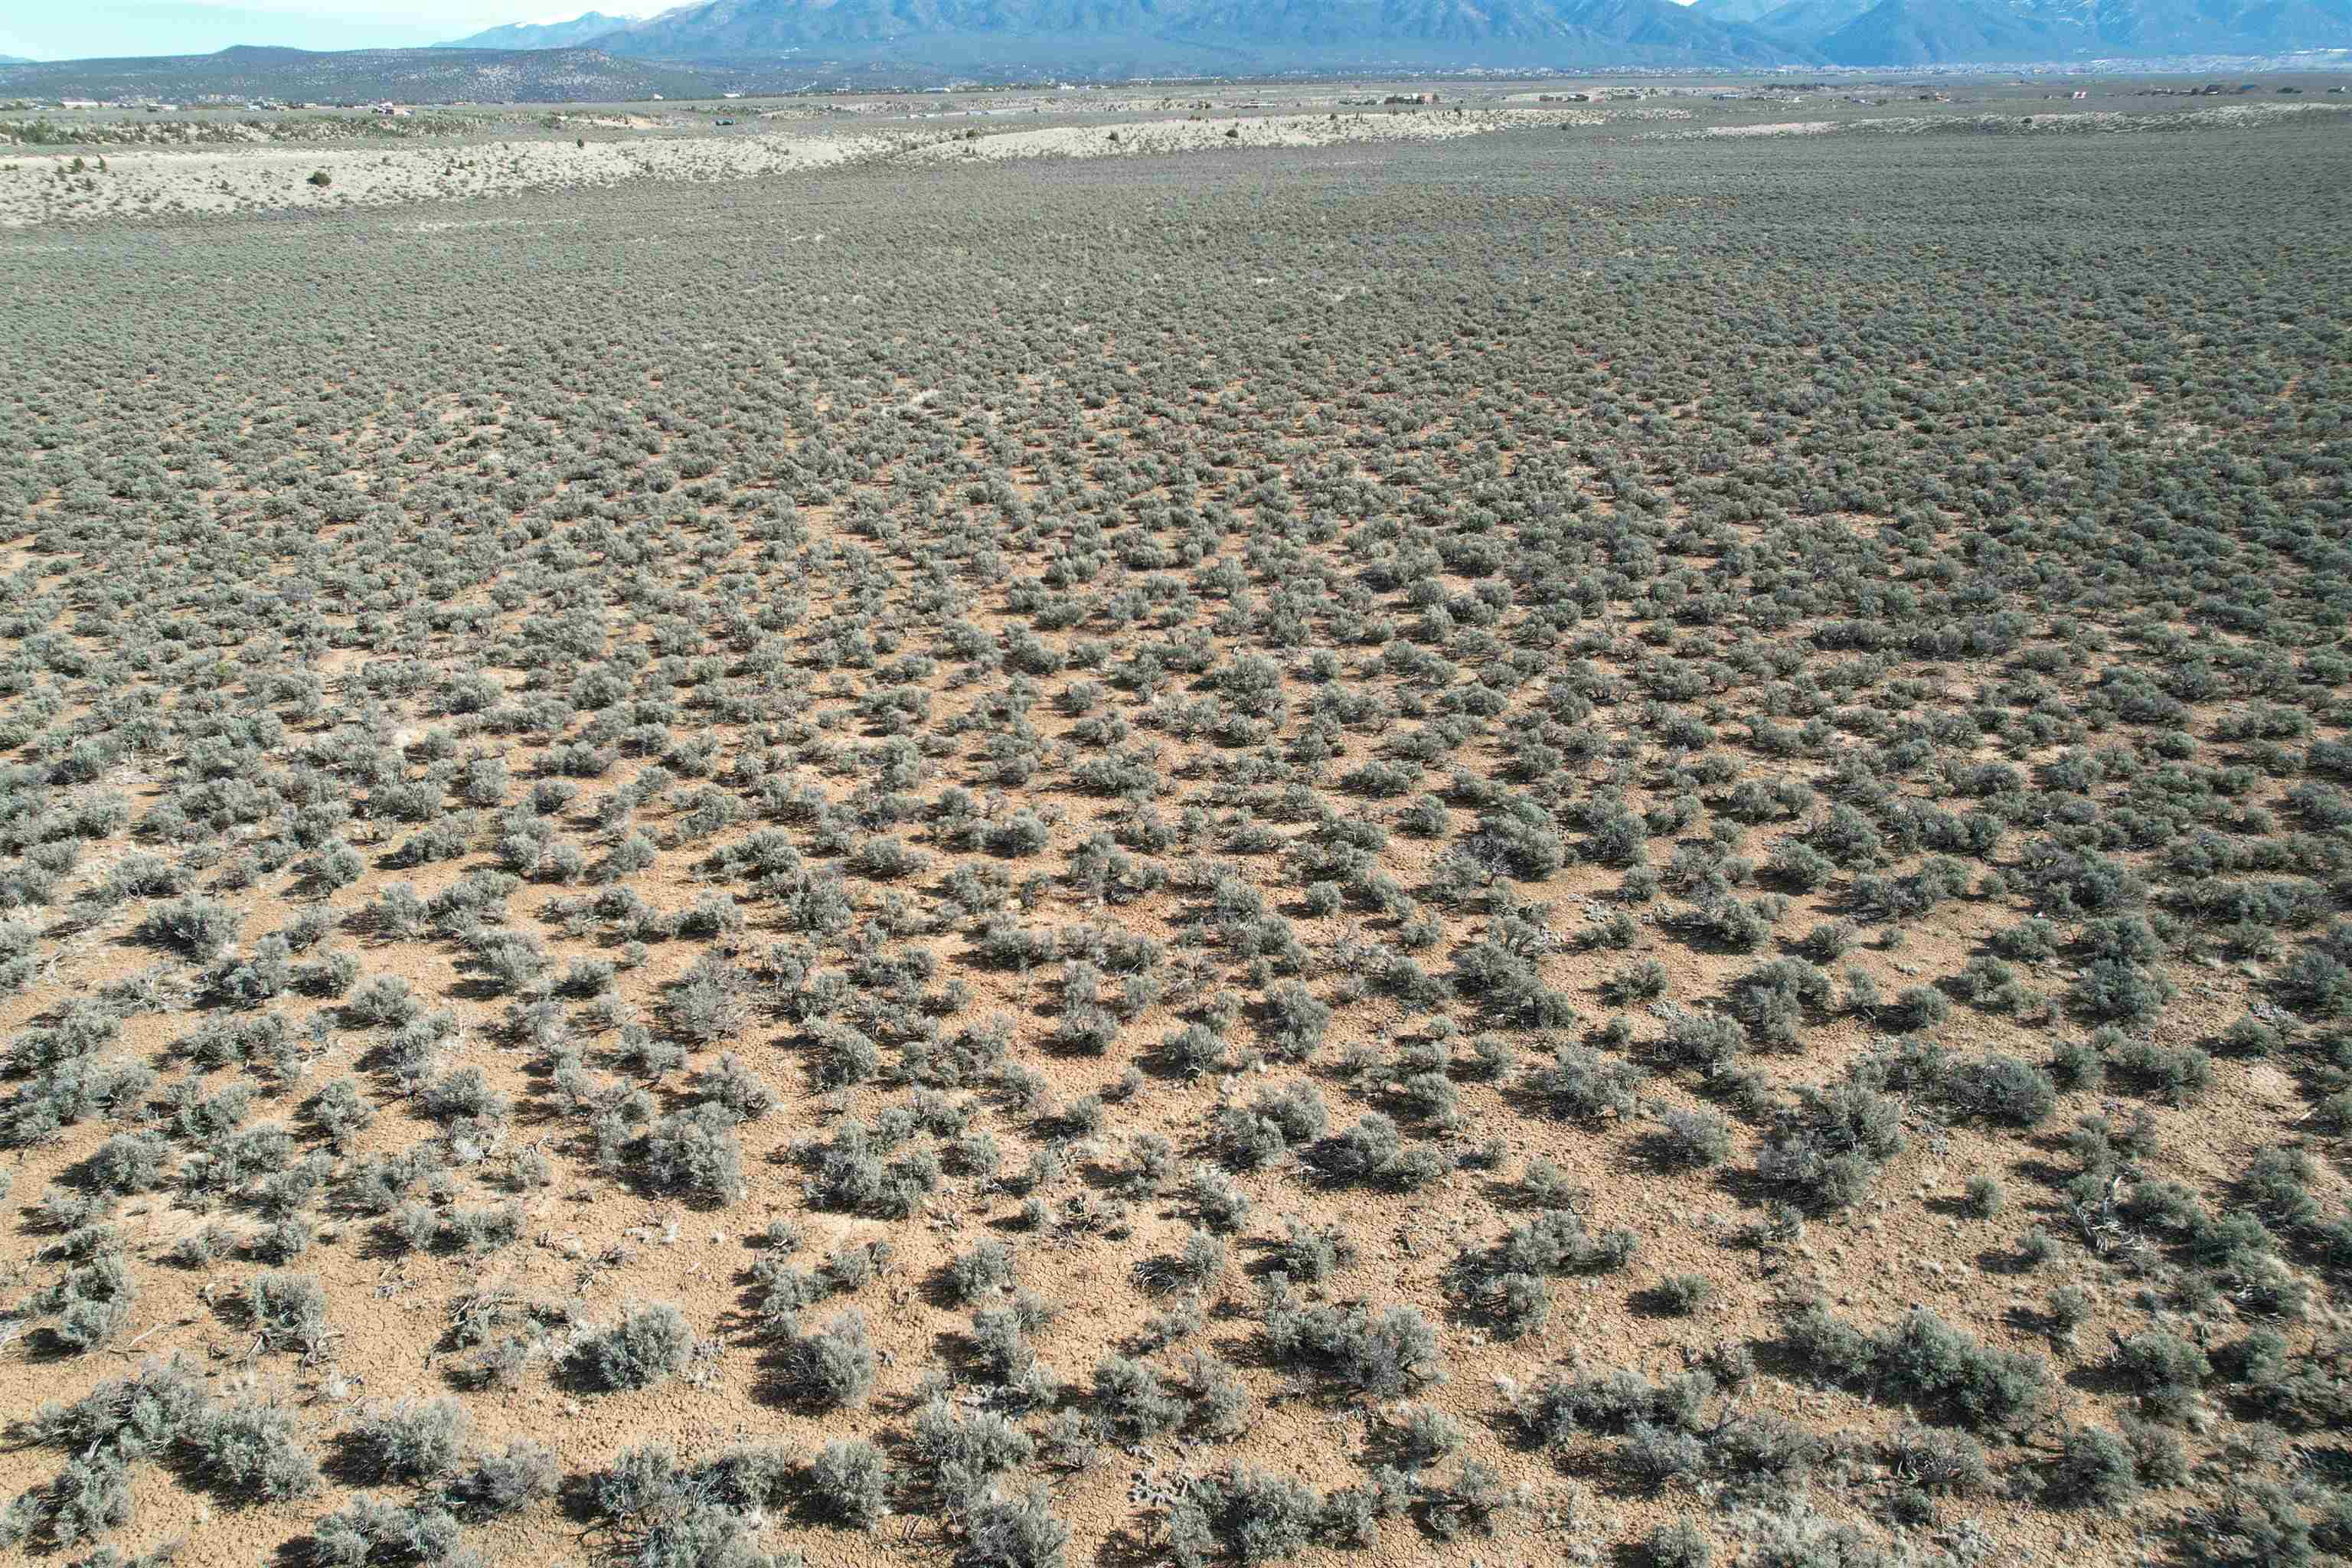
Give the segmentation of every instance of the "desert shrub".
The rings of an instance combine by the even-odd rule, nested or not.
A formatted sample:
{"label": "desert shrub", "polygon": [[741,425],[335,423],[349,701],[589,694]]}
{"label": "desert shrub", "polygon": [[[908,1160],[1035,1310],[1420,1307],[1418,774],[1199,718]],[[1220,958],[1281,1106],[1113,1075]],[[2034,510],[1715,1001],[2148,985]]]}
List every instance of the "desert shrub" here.
{"label": "desert shrub", "polygon": [[140,926],[141,934],[148,940],[173,948],[198,962],[208,962],[235,942],[244,925],[244,916],[224,902],[197,894],[188,894],[151,910]]}
{"label": "desert shrub", "polygon": [[965,1305],[1009,1287],[1013,1274],[1012,1256],[1003,1243],[990,1238],[949,1261],[944,1277],[951,1300]]}
{"label": "desert shrub", "polygon": [[823,1331],[813,1334],[790,1333],[775,1350],[772,1365],[776,1386],[790,1398],[813,1406],[829,1408],[862,1406],[869,1396],[878,1375],[878,1359],[869,1342],[864,1315],[853,1308],[837,1315]]}
{"label": "desert shrub", "polygon": [[1880,1453],[1894,1474],[1908,1486],[1934,1495],[1978,1495],[1990,1490],[1994,1480],[1983,1448],[1967,1436],[1910,1423],[1900,1426],[1880,1444]]}
{"label": "desert shrub", "polygon": [[1585,1121],[1609,1116],[1622,1118],[1631,1115],[1636,1105],[1634,1088],[1639,1076],[1631,1064],[1605,1057],[1587,1046],[1565,1044],[1558,1047],[1550,1063],[1526,1070],[1520,1083],[1527,1092],[1539,1099],[1556,1114]]}
{"label": "desert shrub", "polygon": [[1879,1163],[1901,1150],[1904,1141],[1899,1106],[1888,1097],[1862,1084],[1839,1084],[1822,1089],[1801,1089],[1795,1104],[1780,1112],[1773,1132],[1758,1154],[1758,1174],[1787,1193],[1792,1202],[1810,1208],[1843,1207],[1860,1201],[1868,1192]]}
{"label": "desert shrub", "polygon": [[1188,1078],[1216,1070],[1225,1062],[1226,1044],[1203,1025],[1192,1024],[1172,1033],[1163,1040],[1158,1058],[1169,1070]]}
{"label": "desert shrub", "polygon": [[1852,1384],[1869,1384],[1894,1399],[1942,1409],[1969,1426],[2007,1430],[2027,1423],[2045,1406],[2048,1383],[2047,1366],[2040,1358],[1987,1349],[1930,1311],[1916,1308],[1891,1331],[1875,1336],[1840,1321],[1819,1305],[1808,1305],[1793,1314],[1785,1326],[1785,1342],[1798,1363],[1819,1381]]}
{"label": "desert shrub", "polygon": [[651,1387],[686,1371],[695,1354],[697,1341],[682,1312],[672,1304],[654,1303],[626,1310],[611,1326],[585,1332],[577,1339],[564,1358],[567,1369],[588,1386],[605,1390],[634,1391]]}
{"label": "desert shrub", "polygon": [[1349,1128],[1317,1142],[1308,1152],[1309,1160],[1326,1179],[1336,1183],[1377,1182],[1390,1179],[1404,1157],[1403,1141],[1393,1121],[1377,1112],[1369,1112]]}
{"label": "desert shrub", "polygon": [[784,1504],[792,1489],[792,1468],[782,1454],[772,1448],[735,1448],[692,1468],[681,1465],[667,1445],[651,1443],[620,1453],[610,1467],[585,1479],[579,1500],[603,1525],[624,1561],[637,1568],[797,1568],[797,1553],[779,1558],[756,1548],[761,1515]]}
{"label": "desert shrub", "polygon": [[259,1342],[268,1349],[291,1349],[309,1353],[320,1348],[327,1337],[327,1304],[324,1291],[315,1275],[279,1272],[257,1275],[247,1280],[243,1297],[247,1318]]}
{"label": "desert shrub", "polygon": [[870,1529],[887,1514],[894,1488],[893,1469],[880,1450],[863,1438],[829,1441],[809,1463],[808,1486],[817,1506],[831,1518],[857,1528]]}
{"label": "desert shrub", "polygon": [[1656,1157],[1664,1164],[1680,1169],[1705,1169],[1718,1165],[1729,1157],[1731,1147],[1731,1129],[1723,1118],[1706,1110],[1669,1108],[1659,1114],[1660,1130],[1655,1141]]}
{"label": "desert shrub", "polygon": [[1270,1054],[1279,1059],[1297,1062],[1308,1060],[1321,1046],[1332,1015],[1332,1008],[1312,996],[1304,985],[1295,981],[1285,981],[1267,990],[1263,1034]]}
{"label": "desert shrub", "polygon": [[[331,1568],[376,1568],[380,1565],[416,1564],[420,1568],[469,1568],[479,1560],[460,1543],[460,1522],[451,1511],[434,1504],[402,1505],[362,1494],[314,1526],[309,1545],[310,1560]],[[324,183],[324,174],[312,176],[312,183]]]}
{"label": "desert shrub", "polygon": [[1672,1316],[1686,1316],[1700,1310],[1714,1295],[1713,1283],[1702,1275],[1685,1273],[1664,1277],[1651,1290],[1650,1296],[1657,1310]]}
{"label": "desert shrub", "polygon": [[1211,1164],[1195,1164],[1187,1184],[1186,1196],[1200,1222],[1214,1232],[1237,1231],[1245,1221],[1252,1206],[1251,1201],[1224,1173]]}
{"label": "desert shrub", "polygon": [[1653,1000],[1664,994],[1668,983],[1668,973],[1664,964],[1654,959],[1643,959],[1619,970],[1605,982],[1602,988],[1604,998],[1618,1006]]}
{"label": "desert shrub", "polygon": [[1551,1377],[1518,1396],[1512,1406],[1512,1418],[1528,1440],[1558,1450],[1585,1434],[1622,1435],[1642,1426],[1661,1433],[1688,1433],[1697,1426],[1703,1406],[1715,1391],[1712,1378],[1704,1373],[1685,1373],[1657,1384],[1629,1368],[1599,1376]]}
{"label": "desert shrub", "polygon": [[1395,1305],[1375,1313],[1360,1303],[1339,1306],[1297,1304],[1277,1279],[1265,1307],[1265,1338],[1276,1361],[1313,1367],[1351,1388],[1387,1398],[1444,1379],[1445,1373],[1433,1326],[1413,1308]]}
{"label": "desert shrub", "polygon": [[1457,1424],[1441,1411],[1426,1405],[1411,1405],[1390,1418],[1385,1434],[1385,1446],[1399,1466],[1408,1470],[1419,1470],[1450,1457],[1463,1445],[1466,1436]]}
{"label": "desert shrub", "polygon": [[450,1500],[462,1516],[470,1519],[501,1519],[552,1498],[562,1472],[555,1455],[543,1445],[528,1438],[515,1440],[495,1454],[484,1454],[449,1487]]}
{"label": "desert shrub", "polygon": [[99,1537],[131,1520],[132,1504],[128,1468],[120,1456],[102,1451],[73,1458],[44,1489],[21,1495],[0,1518],[0,1535],[12,1540],[31,1534],[53,1548],[67,1549]]}
{"label": "desert shrub", "polygon": [[364,1098],[356,1080],[346,1077],[331,1080],[303,1102],[303,1111],[331,1143],[340,1147],[373,1120],[375,1110]]}
{"label": "desert shrub", "polygon": [[1718,1014],[1677,1010],[1669,1015],[1660,1048],[1672,1059],[1712,1074],[1728,1067],[1747,1045],[1747,1035],[1736,1019]]}
{"label": "desert shrub", "polygon": [[1609,1272],[1623,1268],[1638,1250],[1638,1237],[1630,1230],[1619,1228],[1591,1236],[1579,1215],[1569,1209],[1547,1210],[1520,1225],[1511,1227],[1489,1252],[1465,1252],[1456,1264],[1456,1272],[1525,1273],[1557,1275]]}
{"label": "desert shrub", "polygon": [[916,1413],[910,1448],[928,1477],[930,1492],[953,1513],[964,1513],[994,1479],[1033,1461],[1036,1447],[1028,1433],[1002,1415],[990,1412],[962,1413],[945,1398],[933,1398]]}
{"label": "desert shrub", "polygon": [[2142,1486],[2166,1489],[2185,1484],[2190,1479],[2191,1468],[2179,1436],[2166,1426],[2126,1416],[2120,1422],[2120,1430],[2131,1454],[2135,1476]]}
{"label": "desert shrub", "polygon": [[2191,1100],[2211,1084],[2212,1068],[2210,1054],[2194,1045],[2165,1046],[2150,1040],[2128,1038],[2115,1044],[2103,1058],[2103,1067],[2154,1099],[2175,1103]]}
{"label": "desert shrub", "polygon": [[1173,1252],[1146,1258],[1137,1265],[1138,1281],[1156,1295],[1204,1289],[1223,1275],[1230,1258],[1225,1245],[1213,1233],[1197,1228],[1189,1233],[1182,1246]]}
{"label": "desert shrub", "polygon": [[1496,1531],[1496,1517],[1517,1500],[1501,1485],[1499,1475],[1479,1460],[1465,1460],[1451,1481],[1423,1486],[1420,1504],[1422,1523],[1439,1541],[1451,1541],[1468,1533],[1492,1537]]}
{"label": "desert shrub", "polygon": [[1464,1282],[1464,1293],[1493,1325],[1496,1334],[1506,1340],[1517,1340],[1542,1331],[1551,1318],[1550,1292],[1540,1277],[1527,1272],[1514,1271],[1475,1277]]}
{"label": "desert shrub", "polygon": [[2120,1437],[2102,1427],[2070,1427],[2060,1436],[2058,1452],[2047,1462],[2042,1473],[2043,1495],[2057,1503],[2113,1510],[2130,1500],[2138,1489],[2137,1473],[2129,1448]]}
{"label": "desert shrub", "polygon": [[2315,1018],[2332,1018],[2352,1010],[2352,966],[2333,953],[2307,949],[2288,961],[2274,976],[2272,986],[2281,1000],[2299,1012]]}
{"label": "desert shrub", "polygon": [[1153,1371],[1143,1363],[1117,1355],[1105,1355],[1097,1363],[1094,1372],[1091,1412],[1103,1433],[1129,1443],[1146,1440],[1174,1429],[1185,1420],[1185,1402],[1168,1391]]}
{"label": "desert shrub", "polygon": [[1706,1446],[1691,1433],[1637,1420],[1627,1428],[1625,1439],[1617,1455],[1618,1462],[1637,1483],[1651,1490],[1696,1479],[1706,1471],[1707,1456]]}
{"label": "desert shrub", "polygon": [[170,1172],[170,1148],[158,1133],[145,1132],[118,1134],[109,1139],[89,1158],[86,1170],[90,1180],[109,1193],[127,1194],[148,1191],[163,1184]]}
{"label": "desert shrub", "polygon": [[1180,1568],[1199,1568],[1218,1556],[1244,1563],[1257,1563],[1293,1557],[1321,1539],[1328,1518],[1324,1500],[1301,1483],[1250,1467],[1234,1465],[1191,1480],[1169,1514],[1167,1528],[1170,1553]]}
{"label": "desert shrub", "polygon": [[1017,1499],[989,1497],[973,1508],[967,1521],[964,1547],[958,1560],[962,1568],[1064,1568],[1070,1529],[1052,1513],[1045,1492],[1034,1489]]}
{"label": "desert shrub", "polygon": [[1643,1558],[1649,1568],[1710,1568],[1715,1553],[1711,1540],[1693,1521],[1679,1518],[1656,1526],[1643,1541]]}
{"label": "desert shrub", "polygon": [[1293,1218],[1285,1220],[1286,1237],[1275,1253],[1284,1272],[1291,1279],[1321,1285],[1357,1261],[1359,1249],[1342,1227],[1336,1226],[1315,1226]]}
{"label": "desert shrub", "polygon": [[649,1180],[663,1189],[687,1193],[706,1202],[727,1205],[741,1197],[744,1190],[740,1145],[734,1129],[737,1117],[728,1106],[717,1100],[706,1100],[687,1110],[664,1115],[650,1127],[645,1140],[645,1171]]}
{"label": "desert shrub", "polygon": [[2155,1414],[2176,1417],[2187,1412],[2213,1370],[2205,1352],[2185,1338],[2159,1329],[2147,1329],[2119,1340],[2111,1361],[2116,1374],[2139,1394],[2143,1406]]}
{"label": "desert shrub", "polygon": [[425,1016],[425,1005],[406,980],[397,975],[378,975],[355,990],[345,1003],[345,1011],[356,1026],[400,1028],[417,1021]]}
{"label": "desert shrub", "polygon": [[1288,1152],[1289,1143],[1278,1124],[1242,1106],[1220,1106],[1211,1115],[1208,1131],[1208,1144],[1223,1163],[1239,1171],[1262,1169],[1282,1159]]}
{"label": "desert shrub", "polygon": [[2177,995],[2177,987],[2160,972],[2125,959],[2103,958],[2088,963],[2068,994],[2068,1004],[2078,1015],[2094,1023],[2115,1023],[2127,1026],[2141,1026],[2152,1022]]}
{"label": "desert shrub", "polygon": [[471,1424],[463,1404],[446,1396],[424,1400],[405,1400],[362,1415],[352,1426],[346,1440],[356,1459],[377,1479],[425,1480],[445,1474],[457,1465]]}
{"label": "desert shrub", "polygon": [[1969,1216],[1980,1219],[1990,1218],[2000,1211],[2005,1202],[2005,1191],[1998,1179],[1989,1174],[1980,1173],[1970,1176],[1965,1186],[1962,1205]]}
{"label": "desert shrub", "polygon": [[1944,1101],[1961,1115],[2027,1129],[2037,1125],[2054,1110],[2056,1088],[2049,1075],[2013,1057],[1989,1055],[1950,1064],[1945,1068],[1938,1087]]}
{"label": "desert shrub", "polygon": [[320,1488],[320,1471],[289,1411],[261,1399],[246,1399],[223,1406],[213,1406],[191,1416],[180,1437],[192,1465],[215,1494],[236,1500],[278,1501],[310,1495]]}

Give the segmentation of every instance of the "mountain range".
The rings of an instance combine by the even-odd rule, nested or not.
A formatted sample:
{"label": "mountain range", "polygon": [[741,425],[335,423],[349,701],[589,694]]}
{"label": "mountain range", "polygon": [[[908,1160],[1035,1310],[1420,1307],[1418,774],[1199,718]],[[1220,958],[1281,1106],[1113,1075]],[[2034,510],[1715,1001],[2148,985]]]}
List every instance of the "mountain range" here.
{"label": "mountain range", "polygon": [[942,85],[953,79],[1124,79],[1450,70],[1887,68],[2232,55],[2267,57],[2352,46],[2352,0],[1698,0],[1686,6],[1662,0],[698,0],[639,19],[592,10],[564,21],[509,24],[431,48],[318,52],[240,46],[210,55],[0,64],[0,97],[186,100],[208,95],[334,101],[599,101],[845,86]]}
{"label": "mountain range", "polygon": [[2352,46],[2352,5],[2344,0],[1696,0],[1692,8],[1721,23],[1747,26],[1828,64],[1860,67],[2172,57],[2205,54],[2263,55]]}
{"label": "mountain range", "polygon": [[834,60],[890,58],[984,68],[1028,67],[1060,73],[1232,74],[1252,70],[1613,64],[1657,67],[1766,66],[1803,62],[1805,56],[1788,42],[1660,0],[701,0],[600,33],[584,31],[595,19],[493,29],[452,42],[457,47],[534,47],[561,39],[629,58],[708,63],[787,58]]}
{"label": "mountain range", "polygon": [[640,18],[591,10],[569,20],[542,23],[523,23],[493,27],[438,47],[521,51],[581,47],[596,38],[628,28]]}
{"label": "mountain range", "polygon": [[1118,61],[1161,74],[1297,68],[1685,67],[1709,68],[1818,65],[1886,67],[2213,54],[2263,54],[2352,46],[2352,0],[1698,0],[1687,8],[1661,0],[698,0],[635,22],[590,12],[572,21],[500,27],[454,41],[458,48],[530,48],[585,44],[623,58],[712,64],[782,59],[898,59],[940,67],[1028,65],[1073,71]]}

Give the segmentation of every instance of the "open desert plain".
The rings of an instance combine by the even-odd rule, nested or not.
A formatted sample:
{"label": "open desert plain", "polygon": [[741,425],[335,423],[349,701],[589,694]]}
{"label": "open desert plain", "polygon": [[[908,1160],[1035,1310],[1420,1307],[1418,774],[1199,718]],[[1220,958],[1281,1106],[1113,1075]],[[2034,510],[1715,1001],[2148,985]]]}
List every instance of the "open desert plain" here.
{"label": "open desert plain", "polygon": [[2095,95],[1480,91],[1404,109],[1349,88],[446,112],[401,121],[11,117],[0,184],[0,1552],[86,1568],[1135,1568],[1221,1564],[1853,1568],[2320,1563],[2352,1552],[2352,112],[2320,89],[2189,99],[2115,84]]}

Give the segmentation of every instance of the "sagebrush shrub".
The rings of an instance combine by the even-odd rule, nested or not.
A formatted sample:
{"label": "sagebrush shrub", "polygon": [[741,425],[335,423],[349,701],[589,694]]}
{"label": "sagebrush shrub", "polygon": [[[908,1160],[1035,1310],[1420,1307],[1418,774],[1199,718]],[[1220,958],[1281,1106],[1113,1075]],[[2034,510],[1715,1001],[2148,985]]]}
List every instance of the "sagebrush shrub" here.
{"label": "sagebrush shrub", "polygon": [[655,1303],[626,1309],[613,1325],[584,1333],[573,1343],[566,1358],[567,1366],[593,1387],[624,1391],[648,1388],[685,1371],[692,1360],[698,1342],[681,1311],[672,1304]]}

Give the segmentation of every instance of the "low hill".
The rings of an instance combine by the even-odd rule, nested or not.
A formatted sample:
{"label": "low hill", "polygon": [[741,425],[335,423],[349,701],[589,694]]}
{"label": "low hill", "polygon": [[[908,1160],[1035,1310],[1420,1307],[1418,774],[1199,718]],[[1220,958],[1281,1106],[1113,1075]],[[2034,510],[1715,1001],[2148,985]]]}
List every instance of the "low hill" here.
{"label": "low hill", "polygon": [[716,79],[689,68],[615,58],[600,50],[398,49],[318,52],[270,47],[237,47],[207,55],[125,58],[0,66],[0,95],[48,98],[191,100],[206,96],[327,101],[605,101],[710,93]]}

